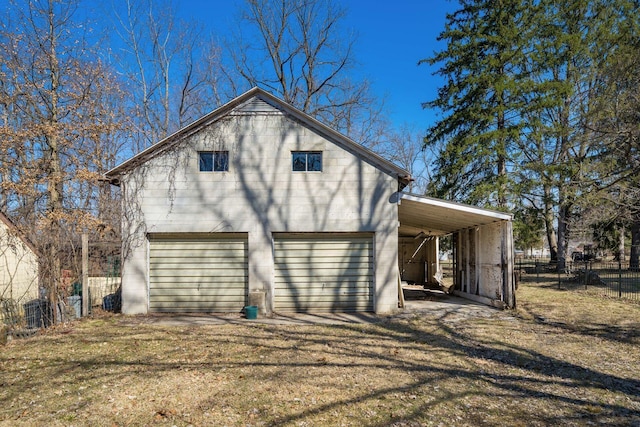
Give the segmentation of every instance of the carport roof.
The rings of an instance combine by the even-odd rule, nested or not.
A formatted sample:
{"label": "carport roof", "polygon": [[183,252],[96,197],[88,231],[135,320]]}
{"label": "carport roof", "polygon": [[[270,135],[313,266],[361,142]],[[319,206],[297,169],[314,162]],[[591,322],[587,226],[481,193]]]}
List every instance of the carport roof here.
{"label": "carport roof", "polygon": [[512,215],[510,214],[444,200],[398,192],[398,212],[400,225],[399,232],[400,236],[415,236],[422,232],[429,235],[443,236],[454,232],[500,221],[512,221]]}

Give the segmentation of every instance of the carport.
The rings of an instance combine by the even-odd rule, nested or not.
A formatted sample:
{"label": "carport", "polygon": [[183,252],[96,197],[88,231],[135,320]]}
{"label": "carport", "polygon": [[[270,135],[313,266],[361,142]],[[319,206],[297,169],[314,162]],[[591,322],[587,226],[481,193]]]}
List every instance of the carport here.
{"label": "carport", "polygon": [[399,224],[399,267],[401,279],[406,282],[426,285],[437,284],[436,275],[441,272],[439,256],[439,240],[445,236],[452,235],[453,292],[462,297],[497,307],[506,308],[514,308],[516,303],[513,261],[514,255],[512,224],[512,215],[505,213],[443,200],[403,193],[397,193]]}

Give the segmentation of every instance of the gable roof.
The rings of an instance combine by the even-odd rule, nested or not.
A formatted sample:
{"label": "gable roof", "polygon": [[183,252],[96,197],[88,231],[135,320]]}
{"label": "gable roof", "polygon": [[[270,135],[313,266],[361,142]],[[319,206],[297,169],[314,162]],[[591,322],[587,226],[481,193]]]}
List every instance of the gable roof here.
{"label": "gable roof", "polygon": [[360,156],[366,161],[386,173],[397,178],[402,187],[411,181],[410,173],[359,144],[342,134],[271,94],[260,88],[255,87],[235,98],[213,111],[144,150],[105,173],[105,178],[115,185],[119,185],[119,179],[122,174],[132,170],[202,129],[212,124],[241,107],[245,107],[245,111],[251,111],[255,113],[265,111],[261,107],[265,103],[291,117],[326,138],[343,146]]}
{"label": "gable roof", "polygon": [[18,227],[14,222],[1,211],[0,212],[0,219],[1,223],[4,223],[10,233],[20,239],[35,255],[39,257],[40,255],[39,251],[35,246]]}

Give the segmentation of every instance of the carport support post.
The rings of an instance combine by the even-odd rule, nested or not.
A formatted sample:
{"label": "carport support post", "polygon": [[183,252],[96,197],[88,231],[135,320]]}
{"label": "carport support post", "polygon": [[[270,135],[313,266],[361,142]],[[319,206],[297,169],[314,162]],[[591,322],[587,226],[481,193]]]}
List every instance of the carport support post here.
{"label": "carport support post", "polygon": [[88,290],[88,234],[85,228],[82,234],[82,317],[86,317],[88,314],[89,299]]}

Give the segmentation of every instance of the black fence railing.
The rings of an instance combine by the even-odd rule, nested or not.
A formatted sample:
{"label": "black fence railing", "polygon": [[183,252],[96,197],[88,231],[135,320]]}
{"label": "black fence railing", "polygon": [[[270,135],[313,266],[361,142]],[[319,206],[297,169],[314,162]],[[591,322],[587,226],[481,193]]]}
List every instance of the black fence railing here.
{"label": "black fence railing", "polygon": [[640,270],[636,267],[631,269],[628,263],[588,263],[581,278],[585,288],[596,288],[604,292],[607,296],[611,296],[636,300],[640,300]]}
{"label": "black fence railing", "polygon": [[598,261],[576,262],[568,261],[564,270],[558,270],[557,265],[546,260],[530,260],[524,259],[516,261],[516,270],[518,274],[525,274],[529,278],[533,278],[539,282],[547,282],[551,279],[557,279],[558,286],[570,288],[576,288],[595,291],[603,295],[640,301],[640,269],[635,266],[630,266],[628,262],[604,262]]}

